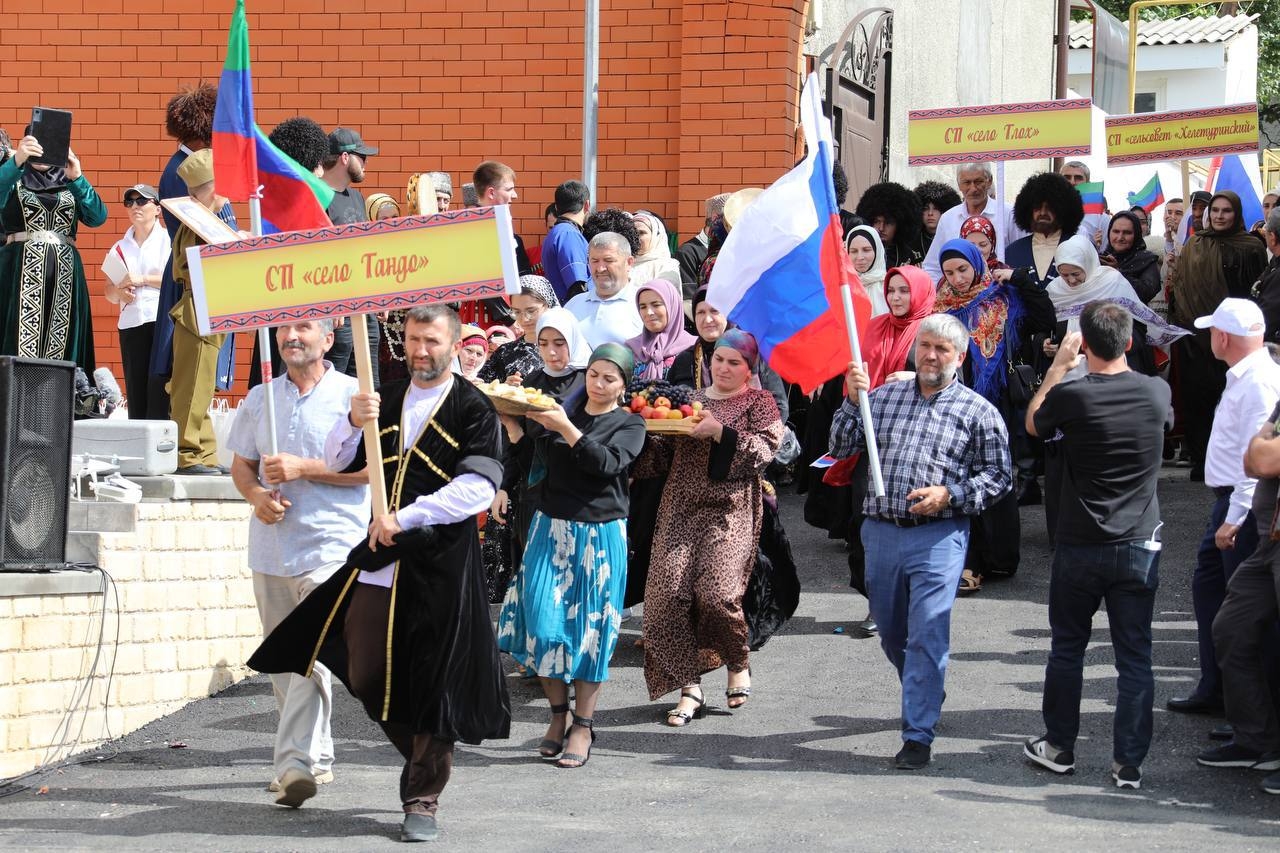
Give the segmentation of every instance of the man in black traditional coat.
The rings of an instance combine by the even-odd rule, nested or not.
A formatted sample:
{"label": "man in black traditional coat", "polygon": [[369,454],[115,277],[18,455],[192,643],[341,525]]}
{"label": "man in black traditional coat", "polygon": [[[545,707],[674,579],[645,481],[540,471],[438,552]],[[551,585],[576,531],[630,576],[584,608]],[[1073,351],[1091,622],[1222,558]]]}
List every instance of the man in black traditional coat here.
{"label": "man in black traditional coat", "polygon": [[475,743],[509,735],[510,706],[488,610],[475,515],[490,505],[501,479],[499,419],[488,399],[471,384],[452,374],[450,364],[460,348],[460,322],[453,310],[440,304],[410,309],[405,320],[405,346],[413,377],[377,393],[353,395],[350,415],[333,426],[325,446],[326,464],[333,470],[354,471],[366,466],[360,427],[374,418],[379,424],[389,511],[371,519],[368,541],[353,550],[346,565],[298,606],[251,657],[248,664],[259,671],[308,673],[317,659],[340,676],[405,759],[399,790],[405,814],[401,840],[424,841],[436,838],[436,802],[449,779],[455,742]]}

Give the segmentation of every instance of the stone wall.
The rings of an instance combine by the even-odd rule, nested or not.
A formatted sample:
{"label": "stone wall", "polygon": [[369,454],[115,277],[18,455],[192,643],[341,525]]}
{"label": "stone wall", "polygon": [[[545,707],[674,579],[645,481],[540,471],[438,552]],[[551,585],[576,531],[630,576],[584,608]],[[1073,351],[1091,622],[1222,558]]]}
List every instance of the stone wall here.
{"label": "stone wall", "polygon": [[[72,503],[71,528],[70,534],[68,559],[99,565],[114,578],[120,603],[109,588],[102,654],[88,700],[89,711],[80,744],[81,750],[134,730],[195,700],[219,692],[249,674],[244,662],[260,640],[261,632],[244,553],[250,508],[243,501],[186,501],[167,503],[120,504]],[[81,692],[97,648],[103,605],[98,574],[64,573],[58,576],[0,575],[0,779],[26,772],[44,761],[69,706]],[[86,700],[81,696],[69,731],[74,738]],[[119,645],[114,646],[118,615]],[[106,677],[115,665],[108,691]]]}

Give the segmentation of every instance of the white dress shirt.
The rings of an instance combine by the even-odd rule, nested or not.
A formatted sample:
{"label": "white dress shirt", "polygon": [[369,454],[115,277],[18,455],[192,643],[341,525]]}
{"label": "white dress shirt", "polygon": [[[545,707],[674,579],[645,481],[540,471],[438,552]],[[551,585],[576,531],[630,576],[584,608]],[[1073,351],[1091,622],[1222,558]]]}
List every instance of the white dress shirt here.
{"label": "white dress shirt", "polygon": [[1241,360],[1227,371],[1226,385],[1216,409],[1205,461],[1205,483],[1214,488],[1233,487],[1225,522],[1235,525],[1241,524],[1250,510],[1256,481],[1244,473],[1243,460],[1249,442],[1267,420],[1280,397],[1280,366],[1273,361],[1267,349],[1263,347]]}
{"label": "white dress shirt", "polygon": [[[170,260],[171,240],[162,222],[158,220],[142,244],[137,243],[132,226],[128,229],[122,239],[113,246],[111,251],[118,250],[129,271],[140,278],[153,275],[162,275]],[[121,307],[118,323],[118,329],[131,329],[156,320],[159,302],[160,283],[136,286],[135,301]]]}
{"label": "white dress shirt", "polygon": [[578,319],[580,329],[592,349],[609,342],[622,344],[628,339],[640,335],[644,327],[635,303],[636,293],[633,283],[629,283],[610,298],[601,298],[593,288],[572,298],[564,307]]}
{"label": "white dress shirt", "polygon": [[[496,493],[496,485],[478,474],[465,473],[455,477],[446,485],[432,493],[420,496],[411,504],[395,511],[397,521],[403,529],[459,522],[476,515],[490,506]],[[403,404],[401,420],[401,437],[406,444],[415,440],[428,420],[435,412],[455,380],[452,374],[448,381],[430,388],[421,388],[410,382]],[[326,440],[325,459],[327,467],[338,472],[345,469],[355,458],[363,431],[352,426],[348,417],[343,417],[335,423]],[[359,582],[390,588],[394,571],[394,564],[373,572],[361,572]]]}
{"label": "white dress shirt", "polygon": [[[922,267],[935,283],[941,278],[942,273],[939,259],[943,245],[950,240],[959,238],[961,225],[970,217],[966,202],[960,204],[942,213],[939,219],[934,238],[923,262]],[[1026,235],[1013,221],[1013,204],[1006,204],[1003,224],[999,221],[998,206],[995,199],[988,198],[988,202],[981,214],[995,225],[997,234],[996,256],[1003,261],[1005,257],[1005,250],[1010,243]]]}

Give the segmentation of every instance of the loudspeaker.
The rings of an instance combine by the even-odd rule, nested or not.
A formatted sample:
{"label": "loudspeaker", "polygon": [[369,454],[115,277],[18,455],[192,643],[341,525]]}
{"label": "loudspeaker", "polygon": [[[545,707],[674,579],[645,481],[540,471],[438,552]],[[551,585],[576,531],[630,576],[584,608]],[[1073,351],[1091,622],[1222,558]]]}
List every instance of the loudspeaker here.
{"label": "loudspeaker", "polygon": [[65,565],[65,547],[70,494],[72,419],[75,365],[71,362],[0,356],[0,571],[45,571]]}

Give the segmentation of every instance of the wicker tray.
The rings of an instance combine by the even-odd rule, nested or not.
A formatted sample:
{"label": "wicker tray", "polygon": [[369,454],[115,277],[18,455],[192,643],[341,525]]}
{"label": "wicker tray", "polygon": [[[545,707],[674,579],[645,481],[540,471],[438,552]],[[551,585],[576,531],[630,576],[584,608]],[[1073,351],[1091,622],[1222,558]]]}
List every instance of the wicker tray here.
{"label": "wicker tray", "polygon": [[482,386],[478,386],[494,406],[495,410],[502,414],[514,416],[521,416],[530,412],[549,411],[553,409],[555,405],[544,405],[504,396],[490,392]]}
{"label": "wicker tray", "polygon": [[690,434],[697,422],[692,416],[680,419],[645,419],[644,424],[647,432],[663,434]]}

